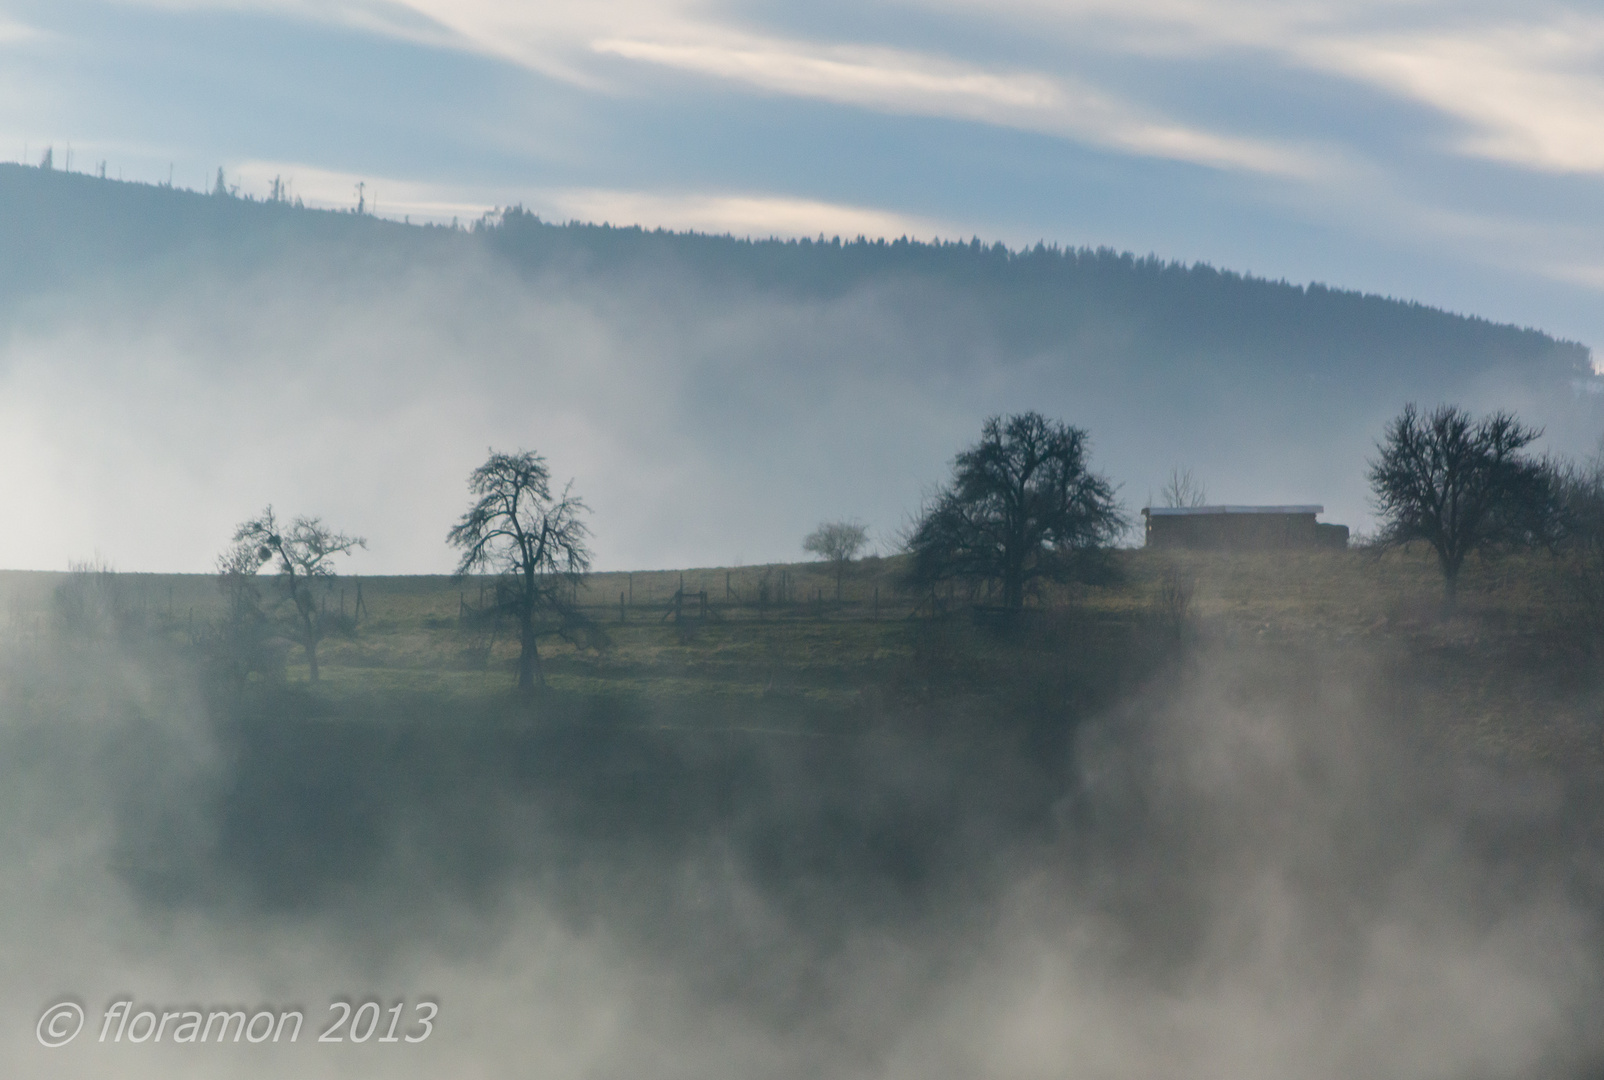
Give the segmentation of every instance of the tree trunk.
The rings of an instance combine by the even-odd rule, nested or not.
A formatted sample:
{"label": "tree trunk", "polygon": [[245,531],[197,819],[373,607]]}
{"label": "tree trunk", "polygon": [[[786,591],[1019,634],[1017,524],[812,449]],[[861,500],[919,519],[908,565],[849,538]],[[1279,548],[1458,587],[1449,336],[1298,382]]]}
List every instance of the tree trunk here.
{"label": "tree trunk", "polygon": [[532,611],[527,610],[520,615],[520,652],[517,684],[520,691],[532,692],[537,685],[544,686],[543,673],[540,668],[535,630],[533,623]]}
{"label": "tree trunk", "polygon": [[1023,606],[1023,571],[1021,567],[1010,565],[1005,568],[1003,587],[1003,606],[1010,610],[1020,610]]}
{"label": "tree trunk", "polygon": [[309,667],[309,681],[313,683],[318,682],[320,676],[316,650],[317,636],[310,607],[302,607],[300,612],[303,620],[304,638],[304,648],[307,656]]}
{"label": "tree trunk", "polygon": [[1443,612],[1445,617],[1453,614],[1457,603],[1457,580],[1461,565],[1457,562],[1450,562],[1445,560],[1441,563],[1444,582],[1444,591]]}

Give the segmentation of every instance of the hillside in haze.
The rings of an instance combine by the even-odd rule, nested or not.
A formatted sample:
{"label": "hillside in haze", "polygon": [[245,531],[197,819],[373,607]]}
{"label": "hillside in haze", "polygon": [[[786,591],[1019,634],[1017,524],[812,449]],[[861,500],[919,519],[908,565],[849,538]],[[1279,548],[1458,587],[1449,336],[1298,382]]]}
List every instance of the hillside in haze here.
{"label": "hillside in haze", "polygon": [[1548,449],[1585,453],[1599,434],[1597,383],[1584,345],[1360,292],[1280,282],[1098,249],[914,241],[750,240],[580,224],[552,225],[515,210],[464,229],[415,225],[5,164],[0,167],[0,448],[23,466],[0,493],[41,528],[0,540],[0,565],[54,569],[97,550],[125,569],[203,570],[235,522],[270,501],[290,513],[317,512],[371,539],[368,571],[443,570],[443,532],[460,509],[463,478],[490,444],[539,449],[590,503],[603,566],[701,565],[794,558],[801,535],[824,517],[859,517],[885,545],[989,413],[1035,408],[1090,430],[1095,464],[1121,486],[1127,509],[1142,505],[1174,465],[1194,469],[1217,502],[1324,502],[1328,519],[1367,526],[1363,464],[1383,423],[1407,400],[1509,408],[1549,430]]}
{"label": "hillside in haze", "polygon": [[1007,351],[1072,353],[1089,338],[1133,360],[1163,365],[1180,357],[1212,355],[1227,366],[1289,365],[1312,371],[1339,367],[1350,373],[1383,371],[1404,359],[1460,374],[1478,368],[1528,366],[1575,374],[1587,369],[1588,349],[1535,331],[1459,316],[1421,305],[1313,284],[1306,287],[1107,249],[1065,249],[1041,244],[1016,252],[999,243],[899,240],[751,240],[578,224],[552,225],[513,209],[484,233],[495,250],[523,267],[600,273],[689,272],[724,289],[771,291],[798,296],[835,297],[875,283],[960,294],[966,299],[959,317],[978,321]]}
{"label": "hillside in haze", "polygon": [[1247,365],[1278,360],[1306,369],[1339,365],[1348,371],[1386,369],[1402,359],[1459,373],[1484,367],[1545,366],[1572,374],[1586,370],[1586,347],[1536,332],[1354,291],[1268,281],[1199,263],[1191,266],[1110,250],[1037,246],[1019,251],[979,241],[863,240],[754,240],[577,223],[556,226],[515,208],[466,230],[404,225],[371,217],[103,179],[90,175],[0,164],[0,242],[11,255],[2,268],[11,295],[100,274],[139,271],[171,261],[246,269],[263,259],[338,246],[422,259],[462,245],[484,247],[522,270],[596,278],[691,275],[712,288],[824,299],[877,283],[962,293],[968,298],[964,317],[981,317],[1005,349],[1066,351],[1089,336],[1126,340],[1125,351],[1146,350],[1161,363],[1171,353],[1209,353]]}

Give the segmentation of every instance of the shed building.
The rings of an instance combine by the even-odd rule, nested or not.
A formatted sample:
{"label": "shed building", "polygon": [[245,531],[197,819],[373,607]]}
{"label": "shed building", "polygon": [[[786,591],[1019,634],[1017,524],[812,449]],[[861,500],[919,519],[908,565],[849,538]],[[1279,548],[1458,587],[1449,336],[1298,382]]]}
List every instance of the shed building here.
{"label": "shed building", "polygon": [[1271,549],[1346,548],[1350,532],[1345,525],[1318,523],[1316,517],[1324,511],[1321,505],[1222,506],[1150,507],[1141,511],[1145,519],[1145,542],[1148,547],[1208,550],[1267,550]]}

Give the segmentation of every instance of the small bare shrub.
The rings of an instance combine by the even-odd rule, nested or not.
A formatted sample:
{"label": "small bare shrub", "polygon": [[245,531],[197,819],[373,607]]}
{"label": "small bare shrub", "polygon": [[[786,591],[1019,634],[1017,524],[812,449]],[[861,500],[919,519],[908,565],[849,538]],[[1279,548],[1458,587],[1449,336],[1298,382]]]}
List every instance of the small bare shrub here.
{"label": "small bare shrub", "polygon": [[1195,588],[1195,580],[1191,574],[1180,566],[1172,564],[1165,568],[1160,580],[1159,587],[1154,599],[1154,615],[1161,625],[1178,638],[1184,635],[1191,618]]}
{"label": "small bare shrub", "polygon": [[56,588],[53,597],[53,612],[57,626],[68,637],[83,639],[94,639],[114,636],[122,628],[126,618],[122,584],[110,564],[98,558],[94,560],[70,563],[70,576]]}

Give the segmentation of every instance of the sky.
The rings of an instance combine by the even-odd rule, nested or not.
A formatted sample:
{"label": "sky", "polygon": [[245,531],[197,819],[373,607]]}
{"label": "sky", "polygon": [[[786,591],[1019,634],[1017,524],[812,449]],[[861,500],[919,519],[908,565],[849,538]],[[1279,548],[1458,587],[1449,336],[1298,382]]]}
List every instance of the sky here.
{"label": "sky", "polygon": [[368,205],[384,216],[442,220],[518,203],[552,218],[729,231],[738,235],[934,235],[1110,247],[1401,296],[1592,342],[1603,339],[1604,12],[1585,4],[1418,0],[904,0],[888,3],[587,0],[0,0],[0,157],[36,161],[47,146],[69,168],[209,188],[219,166],[242,191],[264,193],[276,175],[313,205]]}
{"label": "sky", "polygon": [[[464,221],[518,204],[548,218],[768,236],[915,236],[1102,247],[1416,300],[1597,346],[1604,332],[1604,16],[1583,4],[1322,0],[914,0],[855,4],[604,0],[0,0],[0,157],[133,180],[210,190],[220,170],[237,193],[265,196],[276,179],[310,206],[363,209],[401,221]],[[750,468],[751,534],[715,543],[685,522],[671,543],[643,483],[668,506],[720,476],[718,461],[628,452],[625,435],[597,427],[591,448],[553,457],[559,472],[577,476],[597,512],[598,556],[605,568],[797,558],[796,540],[819,514],[852,511],[872,523],[884,549],[981,414],[1039,400],[1026,384],[998,383],[957,413],[909,419],[913,440],[888,431],[876,460],[904,481],[853,501],[841,492],[775,511],[774,473]],[[228,525],[272,497],[396,538],[360,559],[364,572],[413,572],[445,566],[437,528],[402,542],[398,523],[424,495],[364,484],[396,505],[364,524],[350,475],[315,460],[243,495],[202,475],[225,458],[165,446],[90,453],[75,435],[73,461],[37,473],[42,506],[92,472],[108,491],[129,487],[122,461],[145,461],[143,491],[165,490],[177,504],[213,506],[191,553],[155,535],[137,542],[120,513],[98,524],[58,513],[63,531],[0,552],[3,564],[50,569],[97,551],[123,569],[202,570]],[[85,413],[83,386],[101,386],[107,411],[200,363],[171,343],[190,331],[138,312],[75,328],[8,361],[10,439],[46,453],[54,393],[68,417]],[[683,348],[594,323],[595,310],[550,302],[530,340],[564,341],[618,370],[647,416],[653,379],[690,394],[701,377],[693,360],[745,342],[740,319],[683,328]],[[1353,527],[1370,529],[1360,467],[1383,416],[1328,456],[1343,483],[1312,468],[1289,474],[1282,492],[1234,459],[1212,463],[1211,491],[1238,501],[1321,501]],[[532,420],[522,411],[494,427],[484,400],[467,409],[455,455],[413,447],[443,469],[434,497],[446,516],[487,430],[516,443]],[[420,285],[402,315],[362,318],[450,348],[457,314],[473,310],[456,285]],[[1200,449],[1159,447],[1152,462],[1110,458],[1134,507],[1171,458],[1210,467]],[[541,421],[538,448],[585,442],[574,431],[619,409],[604,393],[590,414],[571,401]],[[377,454],[405,415],[440,423],[441,396],[403,396],[359,454]],[[106,356],[114,348],[129,358],[80,383],[61,356]],[[324,365],[365,386],[384,355]],[[523,342],[486,342],[482,364],[515,363]],[[304,355],[348,339],[351,305]],[[1593,445],[1597,433],[1568,429],[1564,453]],[[842,475],[813,453],[806,482]],[[564,375],[579,398],[600,394],[578,370]],[[254,328],[262,303],[246,298],[238,326]],[[1475,408],[1522,405],[1490,391]],[[658,352],[680,375],[653,374]]]}

